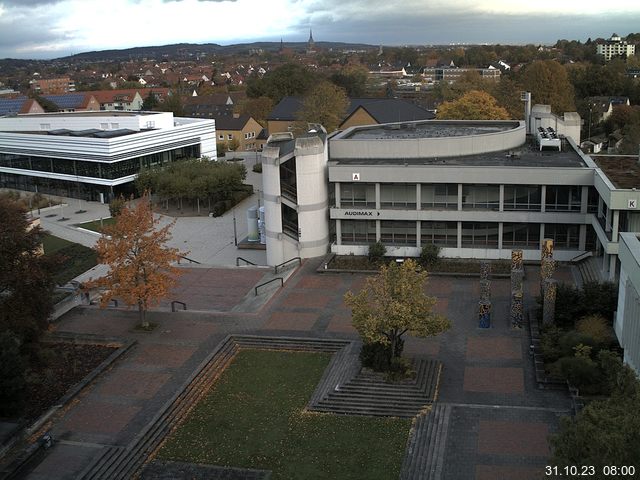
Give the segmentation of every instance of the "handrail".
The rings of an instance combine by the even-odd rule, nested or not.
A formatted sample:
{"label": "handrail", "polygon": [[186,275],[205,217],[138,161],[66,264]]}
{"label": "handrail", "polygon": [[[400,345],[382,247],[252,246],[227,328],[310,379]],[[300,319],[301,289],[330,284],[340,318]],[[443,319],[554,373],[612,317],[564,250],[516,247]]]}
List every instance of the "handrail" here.
{"label": "handrail", "polygon": [[257,264],[246,259],[242,257],[236,257],[236,266],[240,266],[239,263],[240,259],[248,264],[256,266]]}
{"label": "handrail", "polygon": [[593,252],[591,251],[586,251],[574,257],[569,260],[569,263],[577,263],[577,262],[589,257],[593,256]]}
{"label": "handrail", "polygon": [[[201,262],[197,261],[182,255],[179,255],[179,257],[192,263],[201,264]],[[179,259],[178,262],[179,263],[180,263]]]}
{"label": "handrail", "polygon": [[297,260],[301,266],[301,257],[294,257],[274,267],[274,273],[277,274],[278,272],[278,268],[281,267],[282,267],[291,262]]}
{"label": "handrail", "polygon": [[261,284],[256,286],[254,289],[255,294],[257,297],[258,293],[258,288],[259,288],[266,285],[278,280],[279,280],[281,284],[280,287],[283,287],[283,278],[281,277],[277,277]]}
{"label": "handrail", "polygon": [[113,299],[113,298],[109,300],[109,302],[113,302],[115,307],[117,308],[118,306],[118,301],[117,299]]}
{"label": "handrail", "polygon": [[180,304],[186,312],[187,308],[186,303],[179,301],[175,301],[175,300],[171,302],[171,304],[172,312],[176,312],[176,304]]}

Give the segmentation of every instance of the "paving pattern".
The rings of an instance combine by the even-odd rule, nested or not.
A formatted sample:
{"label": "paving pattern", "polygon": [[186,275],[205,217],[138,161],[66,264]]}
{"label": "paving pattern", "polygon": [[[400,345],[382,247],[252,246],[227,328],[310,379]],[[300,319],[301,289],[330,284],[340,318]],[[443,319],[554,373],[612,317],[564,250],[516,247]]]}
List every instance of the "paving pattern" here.
{"label": "paving pattern", "polygon": [[[229,334],[253,334],[332,339],[350,341],[358,339],[343,301],[346,291],[360,289],[366,277],[358,274],[316,274],[315,269],[321,260],[311,260],[304,263],[268,303],[250,313],[238,313],[230,309],[249,294],[265,273],[262,269],[202,273],[190,280],[199,284],[203,291],[180,286],[192,305],[201,305],[215,312],[201,313],[192,311],[171,313],[165,304],[149,314],[150,320],[159,326],[151,333],[136,332],[137,312],[81,306],[61,318],[55,327],[59,331],[135,339],[138,343],[109,370],[95,380],[74,402],[52,419],[50,428],[56,440],[55,445],[27,477],[35,479],[71,479],[100,462],[106,468],[158,420],[160,412],[173,401],[187,382]],[[546,444],[547,434],[557,431],[560,416],[570,410],[570,402],[563,392],[539,390],[535,381],[526,330],[512,331],[509,324],[509,279],[492,280],[492,327],[479,330],[476,308],[479,293],[478,278],[434,277],[426,290],[438,299],[436,309],[452,319],[453,329],[437,338],[423,339],[406,338],[405,355],[442,362],[439,395],[432,411],[417,418],[414,433],[410,440],[415,457],[408,455],[403,478],[452,480],[518,478],[539,478],[549,453]],[[539,271],[527,266],[525,282],[525,304],[531,306],[539,284]],[[557,278],[570,278],[570,270],[559,268]]]}

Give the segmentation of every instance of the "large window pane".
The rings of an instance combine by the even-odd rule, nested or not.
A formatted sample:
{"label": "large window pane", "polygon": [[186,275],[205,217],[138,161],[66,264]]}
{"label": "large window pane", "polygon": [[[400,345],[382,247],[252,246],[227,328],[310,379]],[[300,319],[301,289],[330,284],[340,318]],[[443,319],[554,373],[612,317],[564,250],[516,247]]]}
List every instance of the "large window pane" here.
{"label": "large window pane", "polygon": [[546,186],[546,202],[545,207],[547,211],[580,211],[581,205],[581,186]]}
{"label": "large window pane", "polygon": [[504,210],[514,210],[537,211],[541,210],[541,186],[515,185],[505,185],[504,190]]}
{"label": "large window pane", "polygon": [[458,203],[458,184],[423,184],[421,187],[421,209],[457,209]]}
{"label": "large window pane", "polygon": [[416,184],[381,184],[380,190],[381,192],[381,208],[404,209],[416,209]]}
{"label": "large window pane", "polygon": [[579,246],[579,225],[559,224],[545,224],[545,229],[544,234],[545,238],[549,238],[554,240],[554,248],[559,249],[564,249],[577,250]]}
{"label": "large window pane", "polygon": [[462,222],[462,248],[498,248],[498,223],[478,222]]}
{"label": "large window pane", "polygon": [[514,247],[521,248],[527,248],[538,249],[540,244],[540,224],[528,223],[503,223],[503,240],[502,242],[503,248],[510,248]]}
{"label": "large window pane", "polygon": [[376,204],[375,199],[375,184],[359,183],[340,183],[340,200],[341,208],[347,208],[351,207],[358,208],[375,208]]}
{"label": "large window pane", "polygon": [[343,244],[354,244],[367,245],[376,242],[376,221],[341,220],[341,240]]}
{"label": "large window pane", "polygon": [[416,223],[413,221],[381,221],[381,242],[388,245],[410,245],[415,246],[417,245],[416,238]]}
{"label": "large window pane", "polygon": [[463,209],[499,210],[499,185],[463,185]]}
{"label": "large window pane", "polygon": [[432,244],[444,247],[457,247],[457,222],[441,222],[421,221],[421,245]]}

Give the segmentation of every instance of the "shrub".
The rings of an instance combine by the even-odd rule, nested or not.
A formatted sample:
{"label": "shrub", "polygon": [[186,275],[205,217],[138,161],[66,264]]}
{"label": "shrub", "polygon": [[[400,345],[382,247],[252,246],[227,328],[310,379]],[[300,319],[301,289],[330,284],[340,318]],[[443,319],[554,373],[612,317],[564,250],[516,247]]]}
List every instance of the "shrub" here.
{"label": "shrub", "polygon": [[595,340],[598,344],[607,345],[612,341],[611,330],[606,319],[599,314],[591,314],[580,319],[576,324],[576,330],[580,333],[587,335]]}
{"label": "shrub", "polygon": [[575,356],[571,357],[567,356],[560,359],[552,366],[552,373],[568,380],[571,384],[579,389],[583,394],[594,394],[599,392],[600,388],[600,371],[597,364],[591,359],[580,356]]}
{"label": "shrub", "polygon": [[387,251],[386,247],[380,242],[376,242],[369,245],[368,257],[370,261],[376,263],[380,263],[383,259]]}
{"label": "shrub", "polygon": [[390,365],[385,377],[387,381],[394,382],[400,381],[406,379],[415,377],[416,372],[413,368],[412,362],[405,358],[396,357],[391,359]]}
{"label": "shrub", "polygon": [[262,163],[255,163],[252,168],[253,172],[260,173],[262,173]]}
{"label": "shrub", "polygon": [[420,256],[420,260],[421,264],[425,267],[431,267],[437,264],[438,262],[441,248],[439,246],[432,244],[427,244],[422,247]]}
{"label": "shrub", "polygon": [[599,349],[599,345],[593,338],[588,335],[573,330],[566,333],[561,336],[558,343],[561,354],[560,356],[574,356],[576,346],[581,345],[590,347],[594,352]]}
{"label": "shrub", "polygon": [[543,329],[541,336],[541,340],[540,344],[543,357],[547,363],[553,363],[563,356],[563,352],[559,345],[560,338],[564,335],[564,331],[555,325],[551,325]]}
{"label": "shrub", "polygon": [[610,282],[586,282],[582,288],[585,313],[576,318],[580,318],[585,315],[594,314],[599,314],[607,320],[611,324],[613,320],[613,314],[617,307],[618,294],[617,289],[617,284]]}
{"label": "shrub", "polygon": [[5,331],[0,334],[0,417],[9,416],[13,415],[19,411],[21,406],[26,386],[25,375],[25,363],[23,358],[20,353],[21,343],[17,335],[10,331]]}
{"label": "shrub", "polygon": [[121,196],[112,200],[109,204],[109,209],[111,217],[115,217],[119,215],[122,210],[125,206],[126,202],[123,196],[121,194]]}

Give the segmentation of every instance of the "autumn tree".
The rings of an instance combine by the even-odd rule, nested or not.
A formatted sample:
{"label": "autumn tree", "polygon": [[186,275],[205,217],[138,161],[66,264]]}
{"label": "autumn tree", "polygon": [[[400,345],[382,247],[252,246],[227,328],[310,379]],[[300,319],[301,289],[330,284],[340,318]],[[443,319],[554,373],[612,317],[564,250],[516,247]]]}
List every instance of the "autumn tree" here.
{"label": "autumn tree", "polygon": [[119,299],[129,306],[137,306],[140,316],[141,327],[148,328],[149,324],[146,318],[147,310],[164,298],[175,284],[180,271],[173,264],[180,259],[180,251],[166,246],[173,223],[157,229],[159,221],[153,215],[148,195],[146,193],[136,205],[129,205],[122,209],[114,224],[104,228],[104,233],[95,246],[100,262],[109,266],[109,271],[105,276],[88,282],[84,288],[102,288],[101,306],[105,307],[112,299]]}
{"label": "autumn tree", "polygon": [[271,98],[264,96],[254,98],[246,98],[239,103],[236,109],[236,113],[247,115],[251,116],[253,118],[265,128],[267,125],[266,119],[274,106],[274,102]]}
{"label": "autumn tree", "polygon": [[445,102],[438,107],[437,116],[438,119],[473,120],[502,120],[510,118],[509,113],[502,107],[498,105],[496,99],[486,92],[475,90],[468,92],[458,99],[450,102]]}
{"label": "autumn tree", "polygon": [[543,104],[550,105],[553,112],[557,114],[561,114],[565,112],[575,111],[574,94],[574,89],[565,67],[556,61],[552,60],[534,61],[525,68],[521,76],[521,83],[526,91],[531,92],[533,102],[537,104]]}
{"label": "autumn tree", "polygon": [[297,113],[297,119],[299,123],[305,126],[309,123],[317,123],[321,124],[326,128],[327,132],[335,131],[344,119],[349,102],[344,89],[335,85],[328,81],[323,81],[319,83],[304,97],[302,106]]}
{"label": "autumn tree", "polygon": [[370,344],[375,343],[389,346],[391,359],[398,357],[401,351],[402,337],[407,333],[419,337],[435,336],[450,328],[450,321],[443,316],[433,311],[437,298],[425,294],[428,275],[415,261],[409,259],[401,265],[394,263],[382,266],[378,275],[366,278],[364,287],[357,295],[349,291],[344,297],[346,305],[352,310],[352,321],[353,325],[365,342]]}
{"label": "autumn tree", "polygon": [[246,92],[249,97],[255,98],[263,96],[267,96],[277,103],[285,96],[293,96],[305,94],[315,82],[315,77],[313,73],[303,66],[297,64],[289,63],[268,72],[261,78],[253,78],[248,79]]}

